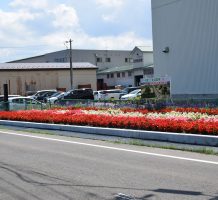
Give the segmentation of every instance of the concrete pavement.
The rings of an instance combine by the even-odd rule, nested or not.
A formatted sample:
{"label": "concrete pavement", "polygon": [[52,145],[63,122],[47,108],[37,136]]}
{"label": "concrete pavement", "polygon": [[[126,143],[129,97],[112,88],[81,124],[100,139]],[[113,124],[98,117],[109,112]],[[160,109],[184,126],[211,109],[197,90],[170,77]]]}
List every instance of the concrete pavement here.
{"label": "concrete pavement", "polygon": [[[69,199],[128,199],[156,199],[207,199],[211,200],[218,199],[218,157],[185,152],[149,148],[123,145],[85,139],[73,138],[58,136],[31,134],[20,135],[13,131],[4,131],[4,134],[1,130],[0,135],[0,200],[23,199],[50,199],[54,200]],[[199,162],[196,160],[207,161],[205,162]],[[178,159],[182,157],[186,159]]]}

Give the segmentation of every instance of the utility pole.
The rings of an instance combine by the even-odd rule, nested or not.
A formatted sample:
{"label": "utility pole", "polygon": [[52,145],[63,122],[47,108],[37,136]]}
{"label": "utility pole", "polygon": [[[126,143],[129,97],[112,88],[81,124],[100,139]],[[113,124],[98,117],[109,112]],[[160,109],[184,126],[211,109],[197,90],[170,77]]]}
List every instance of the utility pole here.
{"label": "utility pole", "polygon": [[69,54],[70,60],[70,86],[72,90],[73,88],[73,74],[72,59],[72,41],[74,41],[70,39],[69,41],[66,41],[66,43],[70,43],[70,56]]}

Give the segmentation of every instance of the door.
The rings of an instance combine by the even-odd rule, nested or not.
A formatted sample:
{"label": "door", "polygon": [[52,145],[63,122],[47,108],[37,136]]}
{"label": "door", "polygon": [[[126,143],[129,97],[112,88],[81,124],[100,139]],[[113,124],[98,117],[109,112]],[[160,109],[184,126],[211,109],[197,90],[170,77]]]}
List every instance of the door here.
{"label": "door", "polygon": [[104,88],[104,80],[102,79],[97,79],[97,90],[103,90]]}
{"label": "door", "polygon": [[135,76],[135,86],[139,86],[140,84],[140,82],[143,77],[143,75],[137,75],[139,76]]}

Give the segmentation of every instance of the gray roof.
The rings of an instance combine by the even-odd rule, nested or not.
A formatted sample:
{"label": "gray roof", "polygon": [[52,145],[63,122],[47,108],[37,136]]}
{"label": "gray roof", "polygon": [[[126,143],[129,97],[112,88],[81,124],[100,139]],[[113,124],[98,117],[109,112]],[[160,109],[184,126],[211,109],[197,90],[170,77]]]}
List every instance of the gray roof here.
{"label": "gray roof", "polygon": [[111,68],[97,72],[97,74],[105,74],[117,72],[127,71],[131,71],[135,69],[147,68],[152,67],[153,67],[153,64],[151,64],[141,67],[133,67],[133,65],[122,66],[116,67]]}
{"label": "gray roof", "polygon": [[[46,69],[70,69],[70,64],[68,63],[0,63],[0,70],[21,70]],[[94,65],[90,63],[86,62],[81,62],[79,63],[72,63],[72,67],[75,69],[97,69],[97,66]]]}
{"label": "gray roof", "polygon": [[149,46],[136,46],[136,49],[137,47],[140,51],[145,52],[153,52],[153,47]]}
{"label": "gray roof", "polygon": [[[91,49],[72,49],[72,53],[77,52],[81,52],[81,53],[85,52],[88,53],[86,52],[92,53],[90,52],[98,54],[99,53],[104,53],[102,52],[106,53],[108,52],[111,53],[111,52],[118,53],[131,53],[131,50],[109,50],[105,49],[107,50]],[[19,61],[23,61],[34,58],[45,57],[45,56],[57,53],[60,53],[65,52],[70,50],[68,49],[64,49],[66,50],[61,50],[53,52],[50,52],[43,54],[35,56],[33,56],[25,58],[18,59],[7,62],[8,63],[13,63]]]}

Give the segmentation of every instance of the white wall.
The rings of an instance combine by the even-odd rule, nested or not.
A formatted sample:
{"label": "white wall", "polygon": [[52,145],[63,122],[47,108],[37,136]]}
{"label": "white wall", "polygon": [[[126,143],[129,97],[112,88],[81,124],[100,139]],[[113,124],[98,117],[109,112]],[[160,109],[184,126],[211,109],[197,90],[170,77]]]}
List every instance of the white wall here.
{"label": "white wall", "polygon": [[[163,76],[167,75],[171,77],[172,93],[175,94],[218,94],[218,21],[217,23],[218,15],[218,0],[182,0],[178,1],[172,0],[152,0],[152,14],[153,36],[154,58],[154,70],[155,76]],[[169,47],[169,53],[163,53],[162,51],[164,47]]]}
{"label": "white wall", "polygon": [[125,72],[125,77],[122,77],[122,72],[120,72],[120,77],[117,77],[117,73],[114,73],[113,72],[114,76],[112,79],[111,77],[107,78],[107,74],[99,75],[96,77],[99,79],[104,79],[104,83],[108,84],[106,85],[109,86],[114,86],[118,85],[127,86],[132,85],[133,87],[134,83],[134,76],[133,72],[131,76],[128,76],[128,72]]}
{"label": "white wall", "polygon": [[143,66],[147,66],[148,65],[153,64],[153,52],[145,52],[147,53],[143,53]]}

